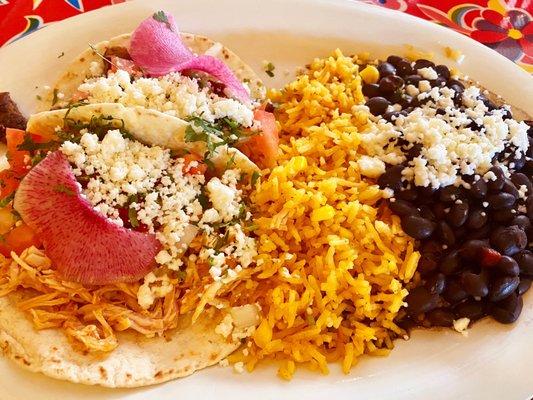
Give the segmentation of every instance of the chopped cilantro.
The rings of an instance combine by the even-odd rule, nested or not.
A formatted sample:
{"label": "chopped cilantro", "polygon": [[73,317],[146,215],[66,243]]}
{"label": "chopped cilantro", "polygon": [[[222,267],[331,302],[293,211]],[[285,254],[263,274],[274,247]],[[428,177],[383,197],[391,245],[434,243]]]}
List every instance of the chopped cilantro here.
{"label": "chopped cilantro", "polygon": [[160,10],[153,14],[153,19],[160,22],[165,23],[165,24],[169,30],[172,30],[172,28],[168,19],[164,11]]}
{"label": "chopped cilantro", "polygon": [[218,238],[213,248],[214,248],[215,251],[219,252],[224,246],[228,244],[229,236],[229,232],[230,231],[226,230],[225,234],[221,237]]}
{"label": "chopped cilantro", "polygon": [[274,77],[274,73],[275,67],[273,63],[272,62],[268,62],[265,67],[265,73],[270,77]]}
{"label": "chopped cilantro", "polygon": [[225,169],[230,169],[236,166],[235,157],[236,154],[234,152],[228,160],[227,160],[225,165]]}
{"label": "chopped cilantro", "polygon": [[13,200],[15,194],[14,192],[12,193],[0,200],[0,208],[4,208],[5,207]]}
{"label": "chopped cilantro", "polygon": [[109,130],[118,129],[125,138],[130,139],[134,139],[133,135],[125,128],[125,123],[123,119],[115,118],[111,116],[100,115],[98,116],[93,115],[89,122],[82,122],[73,118],[69,117],[70,110],[75,107],[70,107],[63,119],[63,129],[56,135],[63,141],[69,140],[70,141],[77,142],[80,138],[78,134],[82,129],[86,129],[90,132],[96,134],[101,141]]}
{"label": "chopped cilantro", "polygon": [[205,189],[202,185],[200,193],[197,198],[203,209],[204,210],[210,208],[210,202],[208,197],[206,193],[205,194]]}
{"label": "chopped cilantro", "polygon": [[133,228],[135,228],[139,227],[140,224],[138,220],[137,212],[138,211],[131,207],[129,207],[128,212],[128,217],[130,224]]}
{"label": "chopped cilantro", "polygon": [[58,99],[58,92],[59,92],[57,88],[54,88],[53,93],[52,106],[53,106],[57,103]]}
{"label": "chopped cilantro", "polygon": [[40,95],[36,95],[36,99],[40,101],[42,100],[42,97]]}
{"label": "chopped cilantro", "polygon": [[66,53],[62,52],[58,55],[57,59],[58,57],[58,59],[63,57],[65,54]]}
{"label": "chopped cilantro", "polygon": [[21,144],[17,146],[17,149],[23,151],[34,151],[46,149],[50,149],[55,142],[38,143],[34,141],[31,135],[32,134],[27,133],[24,135],[24,139]]}
{"label": "chopped cilantro", "polygon": [[260,173],[256,171],[254,171],[251,178],[251,185],[254,186],[256,186],[255,185],[260,177],[261,177]]}
{"label": "chopped cilantro", "polygon": [[59,184],[55,186],[53,190],[59,193],[63,193],[69,196],[74,196],[75,194],[75,192],[73,190],[66,186],[62,184]]}

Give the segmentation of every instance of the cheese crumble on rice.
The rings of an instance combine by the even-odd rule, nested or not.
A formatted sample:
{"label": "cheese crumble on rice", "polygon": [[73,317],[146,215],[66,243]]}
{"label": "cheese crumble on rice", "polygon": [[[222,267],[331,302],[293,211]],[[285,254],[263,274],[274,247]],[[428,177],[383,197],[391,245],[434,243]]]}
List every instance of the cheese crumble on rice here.
{"label": "cheese crumble on rice", "polygon": [[[358,67],[354,61],[337,50],[332,57],[312,61],[308,72],[287,85],[282,91],[270,93],[271,100],[278,104],[277,116],[281,126],[279,165],[263,174],[251,196],[255,209],[254,222],[257,227],[257,274],[250,279],[242,281],[227,294],[231,302],[243,299],[255,299],[261,306],[263,317],[246,352],[240,352],[229,356],[230,361],[249,370],[262,358],[281,360],[279,375],[289,380],[298,363],[303,363],[315,370],[328,373],[328,362],[339,360],[346,374],[362,354],[386,355],[393,346],[392,339],[404,336],[405,332],[393,322],[407,295],[406,284],[413,279],[419,256],[414,249],[414,241],[401,231],[399,218],[391,213],[380,200],[388,195],[361,176],[358,164],[361,136],[360,132],[369,124],[367,112],[351,111],[363,101]],[[383,166],[375,164],[370,166],[378,174]]]}

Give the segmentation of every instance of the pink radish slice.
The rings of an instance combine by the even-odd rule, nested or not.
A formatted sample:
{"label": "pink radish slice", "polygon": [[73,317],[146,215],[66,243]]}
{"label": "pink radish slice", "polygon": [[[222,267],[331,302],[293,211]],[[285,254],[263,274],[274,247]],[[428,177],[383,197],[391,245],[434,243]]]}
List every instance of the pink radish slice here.
{"label": "pink radish slice", "polygon": [[30,171],[22,181],[15,195],[14,206],[26,224],[35,231],[43,243],[45,252],[52,262],[53,266],[64,279],[85,284],[98,285],[136,281],[152,270],[155,265],[154,257],[162,247],[154,235],[134,231],[118,226],[93,208],[91,204],[82,196],[71,167],[67,159],[59,150],[50,154]]}
{"label": "pink radish slice", "polygon": [[130,47],[129,51],[132,59],[147,75],[156,77],[165,75],[171,72],[191,70],[201,71],[212,76],[225,86],[228,94],[245,103],[250,102],[250,97],[243,85],[228,66],[220,59],[207,55],[196,56],[185,46],[181,40],[177,26],[172,15],[159,11],[142,22],[132,34]]}
{"label": "pink radish slice", "polygon": [[206,55],[201,55],[177,65],[175,70],[179,72],[190,70],[202,71],[212,76],[225,85],[225,87],[229,94],[242,102],[246,103],[250,101],[249,93],[246,90],[241,82],[236,77],[228,66],[221,59]]}
{"label": "pink radish slice", "polygon": [[130,48],[130,55],[135,64],[141,67],[145,73],[151,76],[160,76],[175,71],[175,66],[180,63],[190,60],[194,57],[193,53],[183,44],[179,35],[179,31],[172,15],[159,11],[142,22],[132,34]]}

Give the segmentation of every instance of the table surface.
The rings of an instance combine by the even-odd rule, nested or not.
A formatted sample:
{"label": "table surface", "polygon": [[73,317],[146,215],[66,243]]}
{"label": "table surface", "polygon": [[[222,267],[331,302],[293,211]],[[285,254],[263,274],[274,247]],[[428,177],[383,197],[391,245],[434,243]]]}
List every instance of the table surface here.
{"label": "table surface", "polygon": [[[408,13],[448,27],[477,40],[512,60],[527,71],[533,74],[533,0],[350,0],[364,2]],[[0,46],[8,44],[51,23],[102,7],[124,2],[127,0],[0,0]]]}

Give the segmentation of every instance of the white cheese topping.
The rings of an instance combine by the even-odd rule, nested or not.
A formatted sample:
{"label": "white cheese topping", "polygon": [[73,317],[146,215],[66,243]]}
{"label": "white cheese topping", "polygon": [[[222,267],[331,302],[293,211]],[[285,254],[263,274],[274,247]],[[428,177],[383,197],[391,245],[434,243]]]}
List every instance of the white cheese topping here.
{"label": "white cheese topping", "polygon": [[91,103],[102,103],[109,102],[120,103],[126,106],[139,106],[160,111],[181,118],[186,119],[192,116],[197,116],[209,122],[226,117],[231,118],[244,127],[251,127],[253,123],[253,113],[252,109],[236,100],[219,96],[210,91],[208,87],[201,87],[197,79],[184,76],[178,73],[171,73],[158,78],[140,78],[132,80],[128,72],[119,69],[116,73],[109,72],[108,76],[88,79],[77,88],[81,92],[87,94],[87,100]]}
{"label": "white cheese topping", "polygon": [[[420,146],[420,152],[409,161],[403,171],[404,178],[418,186],[430,186],[437,188],[442,186],[464,184],[460,175],[471,175],[476,173],[482,176],[493,166],[493,157],[511,145],[517,157],[523,156],[527,151],[529,144],[527,135],[528,124],[505,117],[505,110],[496,109],[490,112],[480,97],[479,87],[470,87],[464,90],[462,103],[468,107],[462,110],[454,105],[454,90],[449,88],[426,87],[422,81],[418,84],[421,92],[417,97],[421,100],[427,100],[425,104],[416,108],[406,115],[400,115],[391,123],[377,117],[367,130],[361,134],[361,144],[369,157],[362,157],[358,163],[363,174],[372,177],[383,169],[377,162],[369,161],[369,158],[393,165],[397,165],[407,161],[406,154],[413,146]],[[500,165],[504,171],[508,171],[506,165]],[[490,172],[484,178],[491,179]],[[428,77],[431,71],[425,71]]]}

